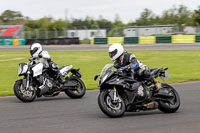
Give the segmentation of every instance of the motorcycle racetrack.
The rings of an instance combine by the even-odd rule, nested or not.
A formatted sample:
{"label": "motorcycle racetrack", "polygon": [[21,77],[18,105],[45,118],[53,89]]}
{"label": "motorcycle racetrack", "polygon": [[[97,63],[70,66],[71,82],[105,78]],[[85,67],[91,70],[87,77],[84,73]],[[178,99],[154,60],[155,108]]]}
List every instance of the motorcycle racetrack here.
{"label": "motorcycle racetrack", "polygon": [[130,132],[139,133],[200,133],[200,116],[199,87],[200,81],[193,82],[172,84],[173,87],[175,87],[180,95],[181,101],[181,105],[179,109],[176,113],[168,114],[163,113],[158,110],[142,112],[125,113],[125,115],[121,118],[109,118],[102,113],[99,108],[97,102],[97,97],[100,92],[96,90],[92,91],[88,91],[86,95],[81,99],[72,99],[68,98],[65,94],[55,97],[49,98],[41,98],[31,103],[23,103],[19,101],[16,97],[4,97],[0,98],[0,113],[1,117],[0,132],[3,133],[25,133],[29,132],[42,133],[64,133],[109,133],[132,133]]}
{"label": "motorcycle racetrack", "polygon": [[[98,90],[87,91],[86,95],[81,99],[72,99],[66,96],[64,93],[58,96],[46,98],[47,97],[42,97],[31,103],[24,103],[20,101],[14,96],[0,97],[0,133],[40,133],[105,133],[200,133],[200,96],[199,98],[200,90],[200,81],[195,81],[193,82],[177,83],[171,84],[179,93],[181,100],[181,105],[179,109],[176,113],[168,114],[163,113],[158,110],[151,111],[126,113],[122,118],[109,118],[102,113],[98,106],[97,99],[99,92]],[[193,50],[200,50],[200,44],[159,44],[151,45],[125,45],[125,50],[134,50],[138,51],[143,50],[151,51],[158,50],[164,51],[168,50],[172,51]],[[73,45],[63,46],[44,46],[44,49],[50,51],[88,51],[107,50],[109,45],[79,45],[81,46]],[[1,46],[0,51],[25,51],[29,52],[29,46]],[[193,67],[199,67],[198,65]]]}
{"label": "motorcycle racetrack", "polygon": [[[153,50],[170,51],[168,50],[172,51],[189,50],[200,50],[200,43],[196,43],[192,44],[125,44],[124,46],[125,50],[134,50],[138,51],[143,50],[141,51],[148,50]],[[101,45],[97,44],[99,45],[45,45],[42,47],[46,50],[51,51],[91,51],[108,50],[109,45]],[[28,50],[30,46],[28,45],[24,45],[26,46],[0,46],[0,51],[26,51]]]}

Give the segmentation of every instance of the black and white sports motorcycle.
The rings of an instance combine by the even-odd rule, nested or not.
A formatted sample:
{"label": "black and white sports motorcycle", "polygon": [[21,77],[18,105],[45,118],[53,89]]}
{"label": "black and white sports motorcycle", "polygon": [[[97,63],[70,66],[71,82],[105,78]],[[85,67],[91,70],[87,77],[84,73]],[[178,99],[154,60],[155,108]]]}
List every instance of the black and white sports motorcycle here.
{"label": "black and white sports motorcycle", "polygon": [[[56,96],[61,92],[65,92],[69,97],[74,98],[80,98],[84,96],[86,91],[85,85],[81,79],[82,75],[79,69],[73,69],[72,65],[60,67],[57,71],[54,72],[49,70],[45,68],[43,63],[33,64],[34,60],[35,59],[31,58],[28,63],[20,63],[19,65],[18,76],[23,76],[23,79],[20,79],[15,82],[14,87],[14,92],[17,98],[22,101],[25,102],[31,102],[35,100],[36,96],[39,97],[43,96],[48,97]],[[37,77],[39,76],[42,75],[44,81],[42,86],[40,85],[39,87],[39,81],[38,83]],[[64,80],[64,82],[58,81],[61,79],[57,77],[62,77]]]}
{"label": "black and white sports motorcycle", "polygon": [[113,64],[107,64],[103,69],[100,75],[95,76],[95,80],[100,76],[98,83],[98,85],[100,88],[100,93],[98,97],[98,104],[103,113],[110,117],[120,117],[126,112],[135,112],[143,110],[144,111],[149,110],[158,109],[163,112],[168,113],[172,113],[177,111],[180,105],[180,99],[178,94],[176,90],[171,86],[167,84],[159,83],[155,78],[160,77],[164,82],[171,76],[165,71],[169,68],[158,68],[150,70],[153,77],[155,81],[150,81],[149,79],[139,78],[134,78],[133,75],[129,77],[125,76],[115,69],[113,71]]}

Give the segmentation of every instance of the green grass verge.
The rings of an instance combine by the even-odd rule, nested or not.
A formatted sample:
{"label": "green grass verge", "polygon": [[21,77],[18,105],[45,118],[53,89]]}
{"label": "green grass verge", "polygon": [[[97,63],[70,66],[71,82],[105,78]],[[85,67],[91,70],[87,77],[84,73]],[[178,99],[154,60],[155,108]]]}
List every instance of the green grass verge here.
{"label": "green grass verge", "polygon": [[[189,81],[200,80],[200,56],[199,51],[128,51],[135,54],[140,61],[147,65],[151,68],[160,67],[169,67],[168,73],[170,73],[171,77],[166,83],[182,82]],[[94,75],[99,74],[104,65],[108,63],[114,63],[109,59],[107,51],[61,51],[57,52],[49,52],[53,61],[57,63],[59,66],[72,64],[76,68],[81,68],[80,70],[83,74],[83,78],[82,78],[86,85],[86,89],[97,89],[97,81],[93,81]],[[7,95],[13,95],[13,87],[15,80],[20,79],[17,75],[18,71],[18,64],[21,62],[27,62],[30,56],[28,51],[12,52],[1,51],[0,54],[0,96]]]}

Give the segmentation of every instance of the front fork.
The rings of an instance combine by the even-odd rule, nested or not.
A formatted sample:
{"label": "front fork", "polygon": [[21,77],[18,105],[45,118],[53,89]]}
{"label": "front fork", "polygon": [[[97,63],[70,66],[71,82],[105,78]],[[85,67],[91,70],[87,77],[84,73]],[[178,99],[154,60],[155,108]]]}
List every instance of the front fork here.
{"label": "front fork", "polygon": [[113,96],[114,94],[114,102],[118,101],[117,100],[117,91],[115,85],[113,89],[114,93]]}
{"label": "front fork", "polygon": [[109,94],[114,103],[120,102],[121,100],[118,96],[117,90],[115,86],[114,86],[112,90],[111,88]]}
{"label": "front fork", "polygon": [[26,90],[28,90],[30,81],[29,82],[30,75],[30,71],[27,72],[27,76],[26,81],[27,79],[26,86]]}
{"label": "front fork", "polygon": [[28,90],[30,88],[32,91],[32,88],[28,86],[30,86],[30,67],[29,67],[27,72],[26,83],[25,89]]}

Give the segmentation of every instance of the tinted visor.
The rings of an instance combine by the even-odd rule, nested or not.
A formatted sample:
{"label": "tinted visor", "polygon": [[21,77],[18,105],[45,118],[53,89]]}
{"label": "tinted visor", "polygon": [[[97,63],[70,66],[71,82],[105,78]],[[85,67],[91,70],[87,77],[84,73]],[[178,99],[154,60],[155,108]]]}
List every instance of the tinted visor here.
{"label": "tinted visor", "polygon": [[109,54],[110,58],[111,58],[117,54],[117,50],[116,48],[113,52],[109,52]]}
{"label": "tinted visor", "polygon": [[36,47],[32,50],[30,50],[30,53],[32,57],[33,55],[38,49],[38,47]]}

